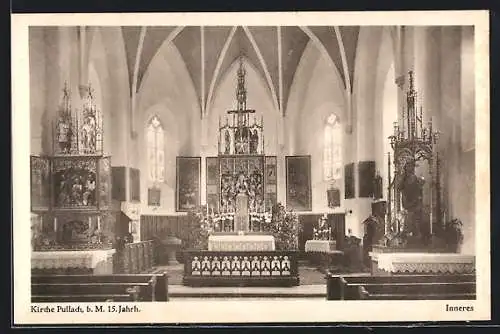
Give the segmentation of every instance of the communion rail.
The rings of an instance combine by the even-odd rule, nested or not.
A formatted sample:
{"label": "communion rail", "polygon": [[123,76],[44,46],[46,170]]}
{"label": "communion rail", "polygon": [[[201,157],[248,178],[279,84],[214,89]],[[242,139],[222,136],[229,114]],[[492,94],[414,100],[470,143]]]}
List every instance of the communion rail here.
{"label": "communion rail", "polygon": [[218,251],[188,250],[184,252],[184,269],[183,284],[189,286],[295,286],[299,285],[298,263],[298,252],[294,251]]}

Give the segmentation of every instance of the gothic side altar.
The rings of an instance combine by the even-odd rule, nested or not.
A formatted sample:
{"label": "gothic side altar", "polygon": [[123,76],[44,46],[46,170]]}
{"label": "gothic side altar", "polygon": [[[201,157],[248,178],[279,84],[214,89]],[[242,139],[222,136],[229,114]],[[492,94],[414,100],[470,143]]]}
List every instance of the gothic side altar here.
{"label": "gothic side altar", "polygon": [[111,164],[110,157],[104,155],[102,147],[102,117],[94,102],[92,87],[82,87],[83,103],[81,110],[75,110],[71,107],[69,90],[65,87],[63,91],[63,97],[53,129],[53,150],[50,155],[31,156],[31,181],[32,241],[31,266],[34,273],[41,274],[70,273],[113,274],[113,260],[114,220],[111,196]]}
{"label": "gothic side altar", "polygon": [[[378,229],[383,229],[385,234],[373,247],[370,253],[372,275],[431,274],[475,273],[475,256],[460,254],[449,243],[449,235],[458,231],[449,229],[450,223],[445,221],[441,195],[440,159],[438,151],[438,132],[433,130],[432,117],[425,126],[422,108],[418,108],[417,92],[414,86],[414,74],[410,71],[408,77],[408,89],[406,95],[406,105],[394,126],[394,134],[389,137],[393,153],[393,161],[388,154],[388,179],[390,180],[387,191],[388,204],[385,218],[385,226],[377,226]],[[393,166],[394,174],[390,171]]]}

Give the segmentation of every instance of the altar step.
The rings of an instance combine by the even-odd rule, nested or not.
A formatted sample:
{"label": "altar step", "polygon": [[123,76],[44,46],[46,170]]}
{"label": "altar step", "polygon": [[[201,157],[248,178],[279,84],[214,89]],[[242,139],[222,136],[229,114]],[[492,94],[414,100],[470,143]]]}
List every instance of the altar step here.
{"label": "altar step", "polygon": [[190,287],[179,285],[169,285],[169,299],[174,301],[179,300],[191,300],[191,301],[208,299],[212,300],[216,299],[225,300],[263,300],[300,299],[304,298],[311,299],[326,299],[326,285],[303,285],[292,287],[203,287]]}

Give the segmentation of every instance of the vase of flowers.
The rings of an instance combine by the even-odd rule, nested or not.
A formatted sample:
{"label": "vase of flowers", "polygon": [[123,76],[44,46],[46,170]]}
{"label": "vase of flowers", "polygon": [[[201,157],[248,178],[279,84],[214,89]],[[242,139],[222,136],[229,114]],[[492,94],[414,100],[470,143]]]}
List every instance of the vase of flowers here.
{"label": "vase of flowers", "polygon": [[451,252],[458,253],[460,252],[463,241],[463,230],[462,232],[463,224],[460,219],[455,218],[445,223],[443,234],[447,249]]}

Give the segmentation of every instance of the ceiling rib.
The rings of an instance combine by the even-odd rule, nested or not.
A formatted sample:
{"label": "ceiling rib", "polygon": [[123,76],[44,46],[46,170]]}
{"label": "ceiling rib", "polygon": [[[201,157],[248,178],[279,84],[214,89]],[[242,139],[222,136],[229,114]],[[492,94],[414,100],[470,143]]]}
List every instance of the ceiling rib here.
{"label": "ceiling rib", "polygon": [[137,91],[137,83],[140,60],[140,59],[142,52],[143,47],[146,34],[147,28],[146,26],[142,26],[141,28],[138,46],[137,47],[135,60],[132,84],[132,94],[135,94]]}
{"label": "ceiling rib", "polygon": [[[184,26],[177,26],[174,30],[170,32],[168,36],[163,42],[161,46],[157,49],[155,53],[151,59],[154,59],[158,53],[162,48],[163,45],[171,43],[175,38],[184,28]],[[149,72],[150,68],[148,65],[146,72],[143,76],[143,80],[141,80],[141,85],[145,80],[146,74]],[[140,89],[140,85],[137,89],[138,90]]]}
{"label": "ceiling rib", "polygon": [[321,41],[309,28],[304,26],[300,26],[300,29],[306,33],[306,34],[316,46],[320,52],[325,58],[332,69],[340,76],[338,69],[328,51],[325,46]]}
{"label": "ceiling rib", "polygon": [[249,30],[248,27],[243,27],[244,30],[252,45],[263,68],[265,74],[266,80],[271,91],[273,102],[277,111],[279,111],[278,101],[275,89],[271,79],[271,77],[265,61],[260,50],[253,37],[253,36]]}
{"label": "ceiling rib", "polygon": [[138,75],[140,60],[139,60],[141,55],[147,28],[146,26],[142,26],[141,28],[138,45],[137,46],[136,55],[134,64],[134,68],[132,81],[131,102],[131,131],[133,136],[135,136],[136,130],[135,126],[136,126],[135,118],[136,110],[137,83]]}
{"label": "ceiling rib", "polygon": [[204,26],[200,26],[201,42],[201,56],[200,54],[201,60],[201,109],[202,115],[204,114],[205,110],[205,35]]}
{"label": "ceiling rib", "polygon": [[208,98],[207,96],[205,111],[206,112],[211,103],[215,84],[220,72],[222,64],[230,44],[236,31],[237,27],[235,26],[233,27],[232,27],[231,31],[225,42],[222,50],[217,61],[216,67],[213,75],[211,81],[209,89]]}
{"label": "ceiling rib", "polygon": [[282,52],[282,43],[281,26],[277,26],[277,30],[278,60],[278,64],[279,94],[279,101],[280,113],[284,116],[283,95],[283,79]]}
{"label": "ceiling rib", "polygon": [[334,29],[339,48],[341,57],[344,74],[344,76],[346,84],[346,89],[349,93],[352,92],[351,87],[350,77],[346,54],[344,45],[340,31],[338,26],[334,26]]}

